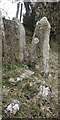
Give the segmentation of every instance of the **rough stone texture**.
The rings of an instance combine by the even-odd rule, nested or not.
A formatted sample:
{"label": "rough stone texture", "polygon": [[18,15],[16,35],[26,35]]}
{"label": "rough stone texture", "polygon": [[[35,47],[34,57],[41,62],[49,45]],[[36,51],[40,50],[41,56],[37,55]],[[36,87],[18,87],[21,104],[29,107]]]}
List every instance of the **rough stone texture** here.
{"label": "rough stone texture", "polygon": [[37,65],[39,65],[38,69],[40,70],[40,64],[43,63],[42,66],[44,63],[44,72],[45,74],[49,72],[49,63],[48,65],[49,59],[49,40],[50,28],[51,28],[50,24],[47,19],[46,17],[43,17],[41,20],[36,23],[36,27],[34,33],[32,41],[31,50],[31,54],[30,58],[31,56],[31,61],[35,63],[35,67]]}
{"label": "rough stone texture", "polygon": [[0,66],[1,68],[2,60],[2,23],[3,25],[2,18],[2,14],[0,10]]}
{"label": "rough stone texture", "polygon": [[9,117],[13,117],[17,112],[18,111],[19,111],[20,106],[20,102],[16,99],[17,100],[13,100],[12,103],[9,104],[6,109],[5,112],[8,118]]}
{"label": "rough stone texture", "polygon": [[26,46],[25,39],[25,30],[23,26],[18,19],[14,18],[13,20],[3,19],[4,26],[5,36],[5,40],[3,37],[3,59],[4,57],[3,61],[6,63],[12,63],[17,62],[21,63],[24,62],[25,58],[25,46],[26,48],[25,44]]}
{"label": "rough stone texture", "polygon": [[40,90],[38,94],[38,98],[40,95],[41,99],[43,99],[49,101],[51,97],[51,92],[49,87],[47,86],[42,86],[41,84],[40,89]]}
{"label": "rough stone texture", "polygon": [[2,116],[2,14],[0,10],[0,120]]}

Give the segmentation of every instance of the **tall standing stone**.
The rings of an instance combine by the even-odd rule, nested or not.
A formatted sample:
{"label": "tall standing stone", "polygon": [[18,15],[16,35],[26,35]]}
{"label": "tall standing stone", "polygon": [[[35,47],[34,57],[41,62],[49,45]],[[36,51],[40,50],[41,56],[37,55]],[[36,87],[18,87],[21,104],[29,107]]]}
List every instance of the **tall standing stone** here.
{"label": "tall standing stone", "polygon": [[0,119],[2,119],[2,12],[0,10]]}
{"label": "tall standing stone", "polygon": [[16,61],[20,63],[24,62],[25,58],[25,50],[26,46],[25,39],[25,30],[21,22],[16,18],[12,19],[14,20],[3,19],[4,26],[5,36],[5,40],[3,40],[3,52],[4,62],[7,63],[15,63]]}
{"label": "tall standing stone", "polygon": [[25,34],[25,29],[21,22],[19,22],[21,21],[16,18],[13,18],[13,19],[16,23],[18,25],[18,29],[20,33],[19,38],[19,43],[20,51],[20,55],[22,59],[23,62],[26,58],[25,59],[26,55],[26,47]]}
{"label": "tall standing stone", "polygon": [[36,27],[34,33],[31,46],[31,52],[30,50],[31,56],[30,54],[31,62],[34,62],[35,63],[35,67],[38,68],[39,72],[41,68],[41,64],[42,65],[44,70],[44,74],[48,74],[49,72],[49,41],[50,29],[51,27],[49,22],[46,17],[43,17],[41,20],[36,23]]}

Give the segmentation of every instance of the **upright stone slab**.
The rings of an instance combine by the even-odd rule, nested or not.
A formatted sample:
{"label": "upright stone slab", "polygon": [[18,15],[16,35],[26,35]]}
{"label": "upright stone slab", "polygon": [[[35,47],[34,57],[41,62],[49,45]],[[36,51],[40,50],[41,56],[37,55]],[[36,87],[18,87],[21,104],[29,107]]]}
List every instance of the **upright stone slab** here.
{"label": "upright stone slab", "polygon": [[3,19],[4,26],[5,36],[5,40],[3,40],[3,55],[4,59],[3,59],[5,63],[13,63],[17,62],[21,63],[24,62],[25,58],[25,50],[26,46],[25,39],[25,30],[23,26],[19,20],[15,18],[13,20]]}
{"label": "upright stone slab", "polygon": [[2,20],[1,15],[2,17],[1,9],[0,12],[0,66],[2,63],[2,27],[1,29]]}
{"label": "upright stone slab", "polygon": [[2,119],[2,13],[0,9],[0,119]]}
{"label": "upright stone slab", "polygon": [[41,20],[36,23],[36,27],[34,33],[31,46],[31,52],[30,50],[31,55],[30,53],[31,62],[34,63],[35,63],[35,66],[40,72],[41,68],[41,64],[44,70],[44,73],[47,74],[48,74],[49,70],[49,41],[50,29],[51,27],[49,22],[46,17],[43,17]]}
{"label": "upright stone slab", "polygon": [[18,29],[20,33],[19,38],[19,42],[20,52],[21,60],[24,61],[25,61],[26,57],[25,59],[26,55],[26,47],[25,34],[25,29],[23,25],[21,24],[20,20],[16,19],[18,18],[13,18],[13,19],[16,23],[18,25]]}

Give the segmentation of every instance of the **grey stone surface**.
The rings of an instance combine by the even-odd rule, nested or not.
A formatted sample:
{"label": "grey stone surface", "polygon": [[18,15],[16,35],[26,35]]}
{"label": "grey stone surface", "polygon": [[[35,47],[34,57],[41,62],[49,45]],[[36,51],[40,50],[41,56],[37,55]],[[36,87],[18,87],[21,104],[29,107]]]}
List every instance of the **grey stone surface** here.
{"label": "grey stone surface", "polygon": [[24,27],[20,21],[21,20],[16,19],[18,18],[13,18],[13,19],[16,23],[18,26],[20,34],[19,37],[20,35],[19,40],[20,52],[22,60],[24,61],[25,57],[25,52],[26,46],[25,35],[25,31]]}
{"label": "grey stone surface", "polygon": [[[43,17],[41,20],[36,23],[36,27],[34,33],[31,45],[31,52],[30,50],[31,55],[30,53],[31,62],[34,62],[36,67],[37,66],[39,65],[40,66],[42,62],[44,73],[44,74],[48,74],[49,70],[49,41],[50,29],[51,27],[49,22],[46,17]],[[40,67],[36,68],[40,70]]]}
{"label": "grey stone surface", "polygon": [[25,30],[23,26],[19,20],[15,18],[13,20],[3,19],[4,26],[5,38],[5,40],[3,36],[3,56],[5,58],[2,60],[6,63],[9,63],[7,62],[11,63],[15,63],[16,61],[20,63],[24,62],[25,58],[25,50],[26,46],[25,39]]}
{"label": "grey stone surface", "polygon": [[42,100],[45,100],[50,101],[51,95],[51,91],[49,87],[44,85],[41,85],[40,88],[40,90],[37,96],[40,97],[41,97]]}
{"label": "grey stone surface", "polygon": [[6,115],[10,117],[14,116],[17,112],[18,110],[19,112],[20,106],[20,102],[17,100],[13,100],[7,107],[5,111]]}
{"label": "grey stone surface", "polygon": [[0,9],[0,120],[1,120],[2,114],[2,22],[3,24],[2,19],[2,13]]}

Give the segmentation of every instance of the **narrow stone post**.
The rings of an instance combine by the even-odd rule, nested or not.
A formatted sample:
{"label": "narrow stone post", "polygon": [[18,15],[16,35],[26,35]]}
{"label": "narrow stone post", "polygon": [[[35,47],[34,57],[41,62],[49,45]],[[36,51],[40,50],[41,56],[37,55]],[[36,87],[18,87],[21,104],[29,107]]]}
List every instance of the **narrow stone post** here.
{"label": "narrow stone post", "polygon": [[26,54],[25,50],[26,52],[26,46],[25,35],[25,31],[24,27],[20,21],[21,20],[19,20],[16,18],[12,19],[15,21],[18,26],[19,32],[20,32],[19,41],[20,53],[21,60],[24,62],[25,60]]}
{"label": "narrow stone post", "polygon": [[32,54],[30,54],[31,62],[34,62],[35,63],[35,67],[41,72],[41,66],[42,66],[44,70],[44,74],[48,74],[49,72],[49,41],[50,29],[51,27],[49,22],[46,17],[43,17],[41,20],[36,23],[36,27],[34,33],[32,41],[30,53]]}
{"label": "narrow stone post", "polygon": [[0,119],[2,119],[2,12],[0,10]]}
{"label": "narrow stone post", "polygon": [[15,64],[17,62],[21,63],[25,62],[25,57],[26,59],[25,55],[26,51],[25,53],[26,48],[25,50],[26,46],[25,37],[25,30],[23,24],[20,22],[21,21],[16,18],[13,18],[13,20],[9,20],[4,18],[3,21],[4,25],[5,39],[5,41],[3,38],[3,52],[4,60],[3,58],[4,63],[8,64],[7,63]]}

